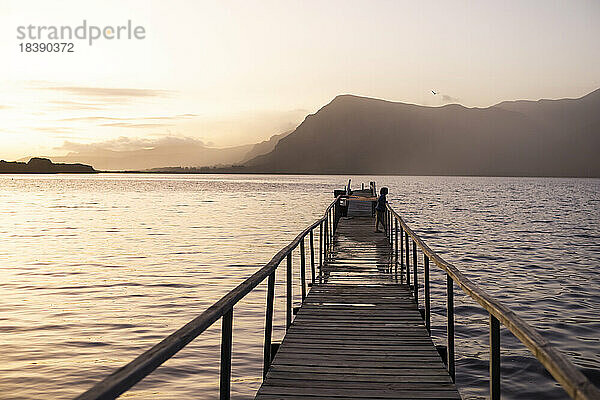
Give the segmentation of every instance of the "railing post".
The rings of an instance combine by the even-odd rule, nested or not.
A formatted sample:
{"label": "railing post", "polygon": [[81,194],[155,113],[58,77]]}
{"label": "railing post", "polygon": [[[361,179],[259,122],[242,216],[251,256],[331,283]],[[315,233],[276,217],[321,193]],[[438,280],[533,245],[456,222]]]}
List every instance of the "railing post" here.
{"label": "railing post", "polygon": [[336,211],[336,206],[334,202],[334,206],[331,209],[331,221],[332,227],[331,232],[332,230],[332,236],[335,231],[335,227]]}
{"label": "railing post", "polygon": [[333,232],[334,234],[337,227],[339,211],[338,209],[339,207],[339,201],[336,200],[336,202],[333,209]]}
{"label": "railing post", "polygon": [[387,240],[389,234],[388,223],[388,213],[387,208],[383,214],[384,235]]}
{"label": "railing post", "polygon": [[301,278],[301,291],[302,301],[303,303],[306,297],[306,273],[305,250],[305,239],[304,236],[300,242],[300,254],[301,272],[300,270]]}
{"label": "railing post", "polygon": [[500,376],[501,378],[500,365],[500,325],[499,320],[490,314],[490,363],[489,367],[490,371],[490,400],[500,400],[501,389]]}
{"label": "railing post", "polygon": [[447,286],[447,365],[449,374],[453,382],[455,382],[455,367],[454,344],[454,317],[453,294],[453,281],[449,274],[446,274]]}
{"label": "railing post", "polygon": [[424,253],[424,285],[425,307],[425,323],[427,331],[431,334],[431,314],[430,293],[430,288],[429,265],[429,257]]}
{"label": "railing post", "polygon": [[327,261],[327,246],[328,226],[327,222],[329,217],[325,216],[327,217],[323,220],[323,263],[325,264]]}
{"label": "railing post", "polygon": [[316,277],[315,270],[315,261],[314,246],[313,229],[311,229],[310,232],[309,236],[310,254],[311,274],[311,282],[314,286]]}
{"label": "railing post", "polygon": [[328,239],[328,251],[330,255],[333,247],[333,246],[334,224],[333,219],[333,211],[331,208],[329,213],[330,215],[330,222],[329,235],[330,235]]}
{"label": "railing post", "polygon": [[328,217],[327,228],[328,226],[327,234],[328,232],[327,243],[327,255],[326,259],[329,259],[331,251],[331,235],[332,237],[331,231],[332,227],[331,220],[331,209],[330,209]]}
{"label": "railing post", "polygon": [[390,248],[393,242],[393,239],[392,234],[393,236],[392,228],[391,215],[391,211],[388,209],[387,213],[388,217],[388,230],[388,235]]}
{"label": "railing post", "polygon": [[409,237],[408,232],[405,232],[405,239],[406,257],[406,261],[405,259],[406,265],[406,270],[407,284],[410,288],[410,260],[409,255],[410,251],[409,246]]}
{"label": "railing post", "polygon": [[335,205],[334,207],[330,209],[331,228],[330,232],[331,236],[332,237],[333,237],[335,229],[335,214],[334,216]]}
{"label": "railing post", "polygon": [[[327,212],[327,228],[328,226],[327,233],[327,243],[329,246],[329,241],[331,226],[331,212],[330,208]],[[329,249],[328,250],[329,252]]]}
{"label": "railing post", "polygon": [[389,227],[389,211],[387,208],[385,211],[385,229],[384,229],[386,237],[391,244],[391,233]]}
{"label": "railing post", "polygon": [[223,315],[222,320],[221,352],[220,373],[220,400],[230,400],[231,371],[232,337],[233,309],[231,309]]}
{"label": "railing post", "polygon": [[287,256],[287,264],[286,287],[286,330],[291,326],[292,318],[292,255],[290,251]]}
{"label": "railing post", "polygon": [[418,276],[417,269],[418,265],[417,258],[417,247],[416,242],[417,241],[413,240],[413,248],[412,252],[413,260],[414,280],[413,279],[414,289],[414,296],[415,302],[418,309]]}
{"label": "railing post", "polygon": [[333,230],[334,226],[333,221],[333,208],[330,208],[329,210],[330,228],[330,235],[332,235]]}
{"label": "railing post", "polygon": [[400,259],[401,275],[401,281],[403,278],[403,272],[404,274],[403,267],[404,262],[403,253],[404,246],[403,243],[404,231],[402,225],[400,225]]}
{"label": "railing post", "polygon": [[329,218],[328,214],[329,215],[327,212],[327,217],[324,221],[324,255],[323,255],[325,264],[327,262],[328,254],[329,230],[328,222]]}
{"label": "railing post", "polygon": [[269,276],[268,280],[267,299],[267,303],[265,321],[265,335],[264,339],[263,360],[263,378],[266,377],[271,361],[271,345],[272,333],[273,317],[274,297],[275,275],[275,269]]}
{"label": "railing post", "polygon": [[393,249],[394,243],[394,236],[396,233],[394,229],[394,223],[395,219],[391,210],[390,211],[390,245]]}
{"label": "railing post", "polygon": [[394,262],[397,270],[398,258],[398,223],[397,219],[394,218],[394,223],[395,241],[395,245]]}
{"label": "railing post", "polygon": [[390,246],[392,249],[393,251],[394,241],[394,234],[395,236],[394,223],[395,219],[393,217],[391,210],[390,211]]}
{"label": "railing post", "polygon": [[319,225],[319,283],[322,283],[322,276],[323,256],[323,222],[322,219]]}

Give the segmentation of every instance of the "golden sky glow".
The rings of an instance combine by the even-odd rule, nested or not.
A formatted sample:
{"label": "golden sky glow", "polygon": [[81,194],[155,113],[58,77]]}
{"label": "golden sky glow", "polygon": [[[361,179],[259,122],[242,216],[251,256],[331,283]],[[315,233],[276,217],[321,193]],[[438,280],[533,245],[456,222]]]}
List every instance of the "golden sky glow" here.
{"label": "golden sky glow", "polygon": [[[120,137],[154,139],[169,135],[192,137],[218,147],[256,142],[290,129],[338,94],[347,93],[429,105],[453,101],[469,106],[487,106],[503,100],[578,97],[600,87],[600,3],[596,1],[417,2],[399,1],[84,1],[1,1],[0,6],[0,74],[0,158],[11,160],[30,155],[61,155],[68,151],[69,143],[89,143],[109,141]],[[74,53],[20,53],[17,26],[38,25],[80,25],[84,19],[91,25],[116,26],[131,22],[145,28],[145,40],[98,40],[90,46],[84,41],[75,41]]]}

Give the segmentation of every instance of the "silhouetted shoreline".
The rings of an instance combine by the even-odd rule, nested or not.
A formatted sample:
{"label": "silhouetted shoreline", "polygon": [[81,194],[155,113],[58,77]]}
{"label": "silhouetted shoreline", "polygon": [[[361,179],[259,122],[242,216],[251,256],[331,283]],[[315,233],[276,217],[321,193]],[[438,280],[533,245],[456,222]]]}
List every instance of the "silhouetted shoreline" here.
{"label": "silhouetted shoreline", "polygon": [[579,178],[598,179],[600,176],[589,176],[581,175],[577,176],[571,175],[496,175],[474,174],[407,174],[388,172],[356,171],[341,172],[339,171],[329,171],[317,172],[311,171],[301,172],[252,170],[245,168],[213,168],[185,169],[181,169],[163,170],[159,171],[149,170],[117,170],[95,171],[99,173],[124,174],[163,174],[167,175],[172,174],[222,174],[263,175],[314,175],[347,176],[351,175],[366,176],[429,176],[452,177],[485,177],[494,178],[503,177],[508,178],[512,177],[533,178]]}
{"label": "silhouetted shoreline", "polygon": [[92,166],[78,163],[73,164],[53,163],[50,159],[34,157],[30,159],[27,163],[21,162],[8,162],[0,159],[0,173],[15,174],[45,174],[68,173],[99,173]]}

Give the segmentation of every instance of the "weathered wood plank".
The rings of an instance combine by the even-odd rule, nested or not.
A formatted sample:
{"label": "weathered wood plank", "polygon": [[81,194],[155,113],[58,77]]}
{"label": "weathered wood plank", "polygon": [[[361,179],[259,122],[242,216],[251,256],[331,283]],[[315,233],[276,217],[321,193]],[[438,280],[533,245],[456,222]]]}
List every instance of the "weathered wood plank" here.
{"label": "weathered wood plank", "polygon": [[[320,360],[356,361],[379,361],[383,362],[388,361],[398,361],[421,362],[430,362],[439,361],[439,358],[434,355],[411,355],[413,354],[400,355],[396,354],[392,355],[387,354],[383,355],[362,355],[326,354],[319,354],[315,356]],[[280,356],[280,361],[290,359],[304,359],[307,357],[301,353],[284,352]]]}
{"label": "weathered wood plank", "polygon": [[[359,349],[328,349],[325,348],[321,349],[315,349],[314,351],[322,355],[332,355],[336,354],[353,355],[371,355],[375,356],[380,355],[388,355],[391,353],[386,349],[375,350]],[[413,355],[416,357],[427,356],[432,356],[439,355],[435,349],[431,351],[423,348],[423,349],[412,351],[409,349],[404,349],[404,351],[398,349],[393,353],[398,356],[407,357]],[[307,350],[307,346],[296,347],[290,346],[286,346],[285,349],[286,352],[302,354],[307,354],[301,350]]]}
{"label": "weathered wood plank", "polygon": [[347,398],[355,398],[386,399],[415,398],[460,399],[457,391],[445,390],[436,391],[434,390],[412,390],[408,391],[388,389],[384,385],[379,389],[344,389],[343,384],[335,388],[288,387],[278,386],[263,385],[258,393],[281,395],[301,395],[306,397],[315,396],[335,396]]}
{"label": "weathered wood plank", "polygon": [[410,361],[406,362],[388,361],[359,361],[355,360],[351,362],[348,360],[341,360],[323,359],[316,357],[310,358],[306,357],[302,358],[284,358],[278,360],[278,365],[308,366],[332,368],[339,367],[345,367],[350,364],[357,368],[370,368],[374,369],[373,373],[377,373],[377,370],[394,368],[397,369],[409,369],[413,370],[432,369],[444,368],[441,361]]}
{"label": "weathered wood plank", "polygon": [[[335,384],[345,387],[347,389],[358,389],[381,388],[380,382],[361,382],[345,380],[329,381],[314,380],[306,381],[300,381],[296,379],[276,378],[271,378],[269,382],[269,386],[308,387],[330,387],[330,385]],[[390,383],[384,386],[389,389],[418,390],[431,390],[431,382],[405,382],[403,383]],[[436,382],[436,390],[452,390],[453,388],[451,381],[446,382]]]}
{"label": "weathered wood plank", "polygon": [[304,366],[300,365],[294,366],[282,364],[283,365],[273,363],[270,370],[282,372],[285,371],[293,373],[300,372],[310,372],[316,374],[327,373],[348,374],[350,375],[355,374],[366,375],[364,374],[375,375],[414,375],[423,376],[432,375],[436,376],[439,375],[444,376],[448,375],[447,371],[443,369],[421,368],[377,368],[379,369],[369,368],[339,367],[331,366],[326,367],[318,366]]}
{"label": "weathered wood plank", "polygon": [[[271,379],[281,379],[303,381],[309,384],[312,382],[333,381],[354,382],[368,382],[391,383],[452,383],[451,378],[447,375],[383,375],[362,374],[324,373],[317,375],[313,373],[277,371],[272,371],[270,375]],[[302,385],[299,381],[298,386]]]}

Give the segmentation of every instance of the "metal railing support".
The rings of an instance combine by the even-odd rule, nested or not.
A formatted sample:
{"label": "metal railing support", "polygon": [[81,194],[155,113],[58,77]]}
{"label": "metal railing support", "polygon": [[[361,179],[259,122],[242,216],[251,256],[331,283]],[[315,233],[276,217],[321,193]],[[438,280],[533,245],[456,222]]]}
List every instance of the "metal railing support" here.
{"label": "metal railing support", "polygon": [[394,262],[397,266],[398,260],[398,222],[395,218],[394,221],[394,229],[395,235],[394,254]]}
{"label": "metal railing support", "polygon": [[490,314],[490,362],[489,366],[490,372],[490,400],[500,400],[501,388],[501,383],[500,376],[501,378],[500,365],[500,324],[497,318]]}
{"label": "metal railing support", "polygon": [[232,339],[233,310],[232,308],[223,315],[222,320],[221,349],[220,374],[220,400],[230,400],[231,372]]}
{"label": "metal railing support", "polygon": [[286,294],[286,331],[291,326],[292,320],[292,282],[293,278],[292,275],[292,255],[290,251],[287,256]]}
{"label": "metal railing support", "polygon": [[328,253],[329,233],[329,224],[328,222],[329,218],[328,213],[327,217],[324,222],[324,262],[327,263],[328,257]]}
{"label": "metal railing support", "polygon": [[301,289],[301,295],[302,301],[303,303],[306,297],[306,267],[305,254],[305,250],[304,237],[300,242],[300,261]]}
{"label": "metal railing support", "polygon": [[447,298],[447,366],[449,374],[453,382],[455,382],[455,364],[454,331],[454,318],[453,285],[453,281],[449,274],[446,274]]}
{"label": "metal railing support", "polygon": [[413,259],[413,265],[414,277],[413,281],[414,289],[414,295],[415,303],[418,309],[419,300],[418,297],[418,276],[417,269],[418,265],[417,260],[417,246],[415,241],[413,239],[413,249],[412,253]]}
{"label": "metal railing support", "polygon": [[425,323],[427,331],[431,334],[431,312],[430,291],[430,287],[429,264],[429,257],[424,253],[424,286],[425,308]]}
{"label": "metal railing support", "polygon": [[311,282],[314,286],[316,277],[315,268],[315,259],[313,229],[311,229],[309,235],[310,256],[311,274]]}
{"label": "metal railing support", "polygon": [[392,220],[392,216],[391,211],[388,210],[388,220],[387,218],[388,226],[388,233],[389,243],[391,247],[393,243],[393,239]]}
{"label": "metal railing support", "polygon": [[407,284],[410,288],[410,264],[409,251],[410,253],[409,244],[409,237],[408,232],[405,232],[405,240],[406,258],[405,263],[406,261],[406,272]]}
{"label": "metal railing support", "polygon": [[323,256],[323,222],[321,221],[319,225],[319,283],[322,283],[322,276]]}
{"label": "metal railing support", "polygon": [[267,297],[267,303],[265,317],[264,347],[263,352],[263,377],[266,377],[266,375],[270,366],[272,357],[271,352],[272,331],[273,321],[274,296],[275,280],[275,272],[274,270],[268,278]]}
{"label": "metal railing support", "polygon": [[404,270],[404,259],[403,257],[404,247],[403,243],[404,231],[402,227],[402,225],[400,225],[400,238],[399,242],[400,246],[400,260],[401,274],[401,278],[403,278]]}

